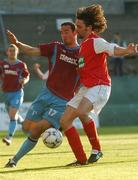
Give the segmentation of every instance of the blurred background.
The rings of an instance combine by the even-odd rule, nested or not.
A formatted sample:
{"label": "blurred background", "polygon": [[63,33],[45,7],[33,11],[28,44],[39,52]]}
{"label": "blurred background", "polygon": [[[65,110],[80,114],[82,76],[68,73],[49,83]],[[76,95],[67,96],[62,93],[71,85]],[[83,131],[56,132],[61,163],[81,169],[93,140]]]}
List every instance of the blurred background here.
{"label": "blurred background", "polygon": [[[111,42],[115,42],[121,45],[126,46],[129,42],[133,42],[138,43],[138,0],[56,0],[0,0],[0,59],[5,59],[5,50],[9,42],[6,35],[6,30],[8,29],[12,31],[17,37],[20,41],[33,46],[37,46],[41,43],[45,43],[49,42],[53,40],[61,40],[60,35],[59,28],[61,23],[65,21],[75,21],[75,13],[77,8],[82,6],[86,6],[98,3],[102,5],[105,11],[106,16],[107,20],[108,29],[102,35],[107,41]],[[109,70],[112,80],[112,91],[111,96],[109,101],[101,113],[99,118],[101,126],[130,125],[138,125],[138,56],[131,56],[119,59],[111,58],[108,59],[108,64]],[[39,62],[43,71],[45,72],[47,67],[47,62],[45,58],[31,58],[20,53],[19,58],[27,63],[29,69],[31,73],[31,78],[29,83],[25,87],[25,102],[32,102],[35,98],[39,92],[41,88],[42,81],[38,79],[33,70],[33,63]],[[2,94],[0,94],[0,118],[2,117],[2,113],[5,113],[2,103]]]}

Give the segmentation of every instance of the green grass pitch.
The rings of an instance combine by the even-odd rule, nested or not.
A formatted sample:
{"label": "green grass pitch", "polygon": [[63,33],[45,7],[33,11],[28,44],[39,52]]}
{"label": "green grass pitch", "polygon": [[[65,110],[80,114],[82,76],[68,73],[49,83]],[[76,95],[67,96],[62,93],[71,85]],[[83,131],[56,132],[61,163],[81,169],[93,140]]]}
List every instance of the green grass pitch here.
{"label": "green grass pitch", "polygon": [[[65,167],[66,164],[70,163],[74,160],[74,156],[65,138],[63,144],[59,148],[55,149],[49,149],[44,146],[41,139],[35,148],[19,162],[17,167],[12,169],[5,169],[4,166],[8,159],[13,156],[18,149],[25,138],[20,132],[17,132],[12,145],[10,147],[6,147],[1,141],[0,144],[0,180],[138,180],[138,126],[134,127],[127,127],[101,128],[98,130],[99,132],[104,154],[103,158],[97,163],[93,165],[84,166],[80,167]],[[87,154],[88,156],[90,152],[90,146],[86,137],[81,131],[81,138]],[[5,134],[2,132],[0,134],[0,141]]]}

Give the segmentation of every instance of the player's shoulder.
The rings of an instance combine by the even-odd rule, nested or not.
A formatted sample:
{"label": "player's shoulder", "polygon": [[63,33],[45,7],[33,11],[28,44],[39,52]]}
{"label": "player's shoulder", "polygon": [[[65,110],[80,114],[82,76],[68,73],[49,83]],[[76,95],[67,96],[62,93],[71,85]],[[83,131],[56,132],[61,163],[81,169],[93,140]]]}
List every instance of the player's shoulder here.
{"label": "player's shoulder", "polygon": [[58,46],[61,46],[63,43],[59,41],[52,41],[51,43]]}
{"label": "player's shoulder", "polygon": [[8,64],[6,63],[8,62],[4,59],[2,60],[1,58],[0,63],[2,65]]}
{"label": "player's shoulder", "polygon": [[0,64],[3,64],[3,60],[0,60]]}
{"label": "player's shoulder", "polygon": [[100,45],[101,44],[106,43],[106,40],[103,38],[99,36],[94,36],[92,37],[91,37],[85,40],[82,44],[84,46],[92,47],[91,46],[92,44],[96,44]]}
{"label": "player's shoulder", "polygon": [[48,47],[47,46],[53,47],[57,46],[61,46],[63,44],[59,41],[52,41],[48,43],[44,43],[39,46],[46,47],[44,46]]}
{"label": "player's shoulder", "polygon": [[17,61],[17,65],[21,66],[22,67],[26,67],[26,63],[22,60],[18,59]]}

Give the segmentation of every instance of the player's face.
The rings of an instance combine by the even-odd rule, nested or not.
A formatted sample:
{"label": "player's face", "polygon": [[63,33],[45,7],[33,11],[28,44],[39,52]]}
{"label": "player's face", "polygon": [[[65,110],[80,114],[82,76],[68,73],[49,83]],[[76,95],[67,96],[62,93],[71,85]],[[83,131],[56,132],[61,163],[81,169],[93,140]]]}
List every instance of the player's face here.
{"label": "player's face", "polygon": [[76,38],[76,31],[73,32],[70,26],[68,25],[64,25],[66,26],[62,26],[61,29],[61,35],[62,41],[65,43],[63,44],[70,45],[73,43],[74,43],[74,42]]}
{"label": "player's face", "polygon": [[76,28],[78,38],[82,38],[81,39],[85,38],[88,34],[89,29],[85,24],[83,20],[76,19],[76,22],[75,22],[77,29]]}
{"label": "player's face", "polygon": [[12,60],[16,60],[17,59],[18,51],[17,49],[13,47],[9,47],[7,50],[7,53],[8,59]]}

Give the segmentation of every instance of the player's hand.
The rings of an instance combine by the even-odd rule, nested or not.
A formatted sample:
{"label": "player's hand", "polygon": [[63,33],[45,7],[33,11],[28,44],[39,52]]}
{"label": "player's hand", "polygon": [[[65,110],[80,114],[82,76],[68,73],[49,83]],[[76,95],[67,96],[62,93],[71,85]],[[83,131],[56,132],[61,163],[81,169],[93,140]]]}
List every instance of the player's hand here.
{"label": "player's hand", "polygon": [[19,81],[20,84],[23,85],[25,84],[25,78],[20,78]]}
{"label": "player's hand", "polygon": [[34,70],[36,70],[40,68],[40,64],[36,63],[32,66],[34,66]]}
{"label": "player's hand", "polygon": [[130,43],[129,45],[128,43],[127,50],[128,54],[131,54],[138,53],[138,44]]}
{"label": "player's hand", "polygon": [[18,39],[16,37],[11,31],[7,30],[7,35],[9,39],[9,41],[13,44],[17,45],[18,43]]}

